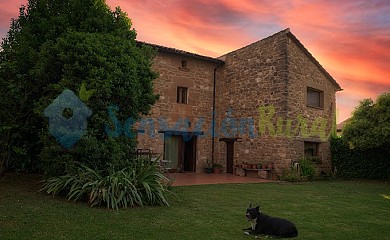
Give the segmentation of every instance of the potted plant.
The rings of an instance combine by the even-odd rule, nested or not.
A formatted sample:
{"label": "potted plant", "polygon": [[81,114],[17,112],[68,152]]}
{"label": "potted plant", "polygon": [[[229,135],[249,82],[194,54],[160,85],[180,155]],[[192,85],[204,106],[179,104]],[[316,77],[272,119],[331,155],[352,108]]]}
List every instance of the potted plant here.
{"label": "potted plant", "polygon": [[211,161],[212,160],[208,159],[206,161],[205,169],[205,173],[210,174],[213,172],[213,167],[211,163]]}
{"label": "potted plant", "polygon": [[217,163],[213,164],[213,172],[219,174],[217,173],[221,173],[223,166],[220,164]]}

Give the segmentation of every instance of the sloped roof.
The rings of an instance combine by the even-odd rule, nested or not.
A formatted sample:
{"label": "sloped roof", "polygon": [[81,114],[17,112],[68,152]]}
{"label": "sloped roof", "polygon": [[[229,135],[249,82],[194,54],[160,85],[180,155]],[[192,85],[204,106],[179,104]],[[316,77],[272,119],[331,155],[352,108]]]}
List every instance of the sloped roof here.
{"label": "sloped roof", "polygon": [[325,75],[336,87],[336,91],[340,91],[343,90],[339,84],[337,82],[323,67],[315,58],[307,49],[298,39],[294,34],[292,34],[289,28],[286,29],[281,32],[285,32],[287,36],[297,44],[297,45],[312,62],[322,71]]}
{"label": "sloped roof", "polygon": [[303,52],[324,74],[335,86],[336,87],[336,91],[340,91],[343,90],[333,77],[325,70],[322,66],[306,48],[297,38],[294,34],[292,34],[289,28],[288,28],[274,34],[252,43],[248,45],[232,51],[223,55],[219,57],[219,59],[224,60],[228,54],[235,52],[241,49],[243,49],[256,43],[264,41],[277,35],[284,34],[290,38]]}
{"label": "sloped roof", "polygon": [[343,129],[345,125],[350,119],[349,118],[343,121],[338,124],[337,125],[337,132],[341,132]]}
{"label": "sloped roof", "polygon": [[[281,31],[260,40],[250,44],[239,49],[247,47],[258,42],[263,41],[272,37],[279,34],[286,34],[303,52],[324,74],[335,86],[337,91],[343,90],[337,82],[323,67],[306,48],[298,39],[294,34],[292,34],[289,28],[288,28]],[[225,56],[230,53],[237,51],[238,49],[223,55],[217,58],[201,55],[173,48],[145,42],[137,41],[138,46],[143,44],[157,49],[158,51],[185,56],[193,58],[207,61],[219,64],[223,64]]]}
{"label": "sloped roof", "polygon": [[168,53],[181,55],[184,56],[207,61],[218,64],[222,64],[225,62],[221,60],[216,58],[215,58],[194,53],[189,52],[182,50],[181,50],[174,48],[168,47],[150,43],[143,42],[141,41],[137,41],[137,44],[140,45],[146,45],[156,49],[159,51]]}

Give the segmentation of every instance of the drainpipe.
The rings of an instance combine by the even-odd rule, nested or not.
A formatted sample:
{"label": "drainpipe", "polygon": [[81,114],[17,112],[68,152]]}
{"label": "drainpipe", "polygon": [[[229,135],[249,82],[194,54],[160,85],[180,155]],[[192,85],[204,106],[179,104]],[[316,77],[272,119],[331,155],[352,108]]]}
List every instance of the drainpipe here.
{"label": "drainpipe", "polygon": [[223,64],[219,63],[218,63],[216,67],[214,68],[213,83],[213,94],[212,113],[212,134],[211,154],[211,162],[213,165],[214,161],[215,143],[215,111],[216,105],[215,101],[216,95],[216,72],[218,68]]}

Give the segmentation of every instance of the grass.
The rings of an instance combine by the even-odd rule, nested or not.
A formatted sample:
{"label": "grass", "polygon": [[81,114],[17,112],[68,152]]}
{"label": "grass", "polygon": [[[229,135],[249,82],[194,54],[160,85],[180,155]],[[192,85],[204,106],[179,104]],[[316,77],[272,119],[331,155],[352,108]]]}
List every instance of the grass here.
{"label": "grass", "polygon": [[383,239],[390,239],[390,201],[380,195],[390,195],[390,182],[344,181],[332,181],[297,183],[280,183],[234,184],[176,187],[172,189],[180,198],[171,197],[171,207],[150,207],[115,210],[107,210],[103,208],[90,208],[87,204],[68,202],[60,198],[53,198],[37,192],[40,176],[8,174],[0,182],[0,239],[161,239],[254,239],[254,236],[245,236],[240,229],[250,227],[244,216],[248,203],[259,204],[264,213],[289,219],[295,223],[299,231],[298,239],[332,240]]}

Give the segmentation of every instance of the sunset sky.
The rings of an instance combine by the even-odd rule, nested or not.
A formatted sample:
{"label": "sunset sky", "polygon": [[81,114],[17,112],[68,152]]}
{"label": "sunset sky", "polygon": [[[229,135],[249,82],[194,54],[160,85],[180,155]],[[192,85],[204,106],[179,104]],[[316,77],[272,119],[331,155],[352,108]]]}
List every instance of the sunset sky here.
{"label": "sunset sky", "polygon": [[[282,1],[272,0],[210,0],[107,0],[108,5],[112,7],[119,6],[126,12],[133,22],[133,26],[137,31],[139,40],[175,48],[213,57],[217,57],[231,51],[242,47],[287,28],[299,39],[328,72],[335,78],[344,90],[337,94],[338,123],[349,117],[354,108],[360,100],[367,98],[375,99],[381,93],[390,91],[390,0],[349,0],[314,0],[310,1],[296,0],[286,0]],[[5,37],[8,30],[11,17],[17,18],[19,5],[26,4],[27,0],[0,0],[0,38]]]}

